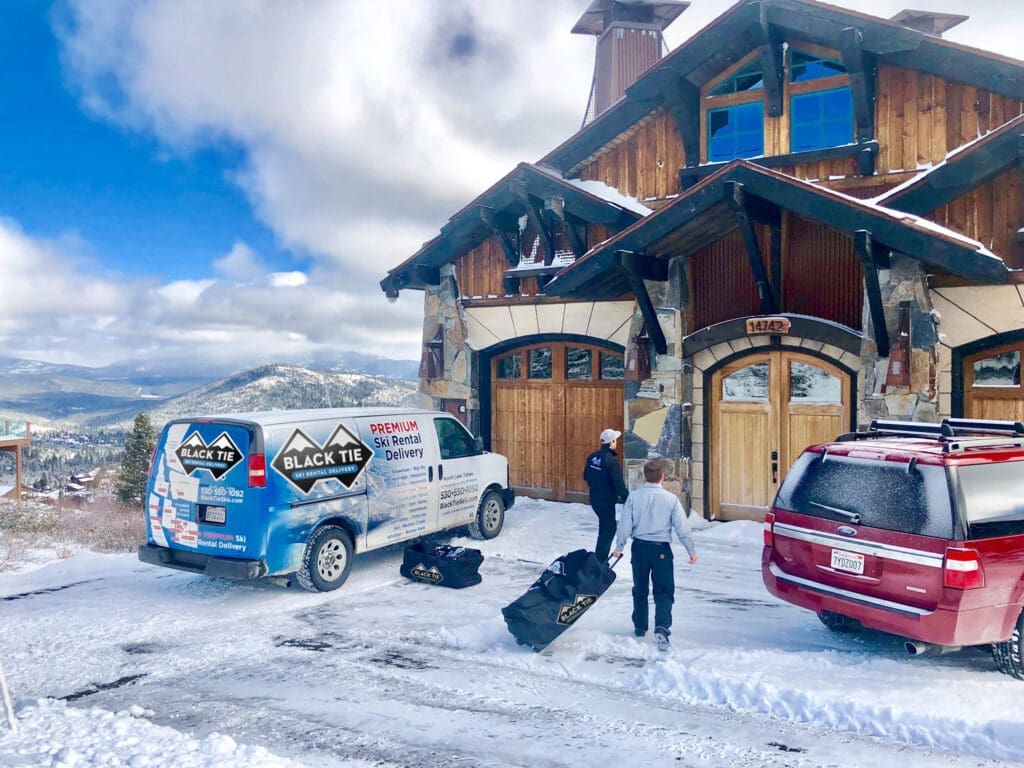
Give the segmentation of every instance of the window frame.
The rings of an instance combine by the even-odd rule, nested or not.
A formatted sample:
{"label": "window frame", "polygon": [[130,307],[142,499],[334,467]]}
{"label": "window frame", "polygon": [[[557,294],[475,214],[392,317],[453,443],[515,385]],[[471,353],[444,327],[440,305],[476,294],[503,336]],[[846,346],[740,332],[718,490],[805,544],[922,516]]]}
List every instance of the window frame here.
{"label": "window frame", "polygon": [[766,89],[762,88],[716,96],[710,95],[711,91],[759,57],[759,51],[752,51],[701,87],[700,134],[700,163],[722,162],[709,160],[710,142],[709,128],[710,122],[710,113],[716,110],[752,103],[760,103],[762,110],[762,127],[761,154],[752,157],[764,156],[767,150],[765,132],[767,106],[765,98]]}

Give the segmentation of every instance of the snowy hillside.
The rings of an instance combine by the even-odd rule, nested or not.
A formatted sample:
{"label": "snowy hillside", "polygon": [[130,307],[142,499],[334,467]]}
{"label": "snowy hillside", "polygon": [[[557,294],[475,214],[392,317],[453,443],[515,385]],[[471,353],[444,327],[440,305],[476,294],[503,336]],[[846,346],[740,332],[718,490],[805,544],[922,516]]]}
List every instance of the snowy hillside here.
{"label": "snowy hillside", "polygon": [[[171,419],[190,415],[330,407],[369,406],[373,405],[418,407],[418,382],[401,379],[392,379],[352,373],[325,373],[288,365],[268,365],[246,371],[190,391],[147,409],[154,423],[161,424]],[[122,419],[121,423],[130,424],[131,419]]]}
{"label": "snowy hillside", "polygon": [[700,768],[871,767],[997,768],[1024,760],[1024,684],[997,672],[983,648],[941,656],[909,657],[896,638],[876,633],[833,635],[811,613],[774,600],[760,583],[761,526],[746,522],[715,524],[696,532],[697,566],[675,558],[677,586],[671,650],[661,654],[650,637],[634,638],[630,618],[631,573],[627,554],[608,593],[542,655],[515,644],[499,610],[523,592],[556,555],[595,543],[596,518],[587,506],[518,499],[501,536],[492,541],[454,540],[483,550],[482,584],[459,591],[410,582],[399,576],[400,548],[358,556],[348,583],[336,593],[311,594],[267,584],[218,580],[142,565],[131,555],[80,554],[22,574],[0,574],[0,655],[19,713],[20,734],[6,736],[0,715],[0,765],[179,766],[355,766],[447,768],[691,766]]}

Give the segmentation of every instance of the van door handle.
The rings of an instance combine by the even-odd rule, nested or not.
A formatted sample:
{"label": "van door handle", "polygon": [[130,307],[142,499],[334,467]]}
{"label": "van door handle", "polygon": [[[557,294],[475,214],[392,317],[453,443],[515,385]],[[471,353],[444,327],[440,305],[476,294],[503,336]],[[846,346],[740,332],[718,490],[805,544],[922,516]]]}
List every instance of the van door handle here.
{"label": "van door handle", "polygon": [[438,481],[443,480],[443,464],[439,464],[438,467]]}
{"label": "van door handle", "polygon": [[772,484],[778,484],[778,451],[771,451],[771,464],[772,480]]}
{"label": "van door handle", "polygon": [[433,466],[428,466],[428,482],[432,482],[433,480]]}

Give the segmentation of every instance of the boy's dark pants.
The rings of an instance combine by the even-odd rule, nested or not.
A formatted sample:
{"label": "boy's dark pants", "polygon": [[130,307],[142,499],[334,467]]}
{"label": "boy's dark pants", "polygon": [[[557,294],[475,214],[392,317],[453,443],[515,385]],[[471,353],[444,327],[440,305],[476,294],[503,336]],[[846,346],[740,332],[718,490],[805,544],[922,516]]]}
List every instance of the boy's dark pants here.
{"label": "boy's dark pants", "polygon": [[599,524],[598,535],[595,547],[595,556],[599,562],[606,563],[608,559],[616,532],[615,503],[594,505],[592,502],[591,506],[598,518]]}
{"label": "boy's dark pants", "polygon": [[636,630],[642,632],[647,631],[649,622],[648,589],[649,583],[653,583],[653,598],[655,606],[655,630],[668,635],[672,620],[671,612],[674,598],[673,552],[668,542],[652,542],[634,539],[631,552],[632,570],[634,580],[632,621]]}

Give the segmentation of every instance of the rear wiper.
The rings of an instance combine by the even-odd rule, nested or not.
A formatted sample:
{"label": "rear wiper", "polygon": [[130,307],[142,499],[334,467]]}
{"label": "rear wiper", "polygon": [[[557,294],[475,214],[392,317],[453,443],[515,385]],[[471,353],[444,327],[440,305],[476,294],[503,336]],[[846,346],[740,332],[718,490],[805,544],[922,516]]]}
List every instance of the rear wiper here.
{"label": "rear wiper", "polygon": [[859,524],[861,520],[861,514],[852,512],[846,510],[814,502],[809,502],[810,506],[819,508],[846,519],[853,524]]}

